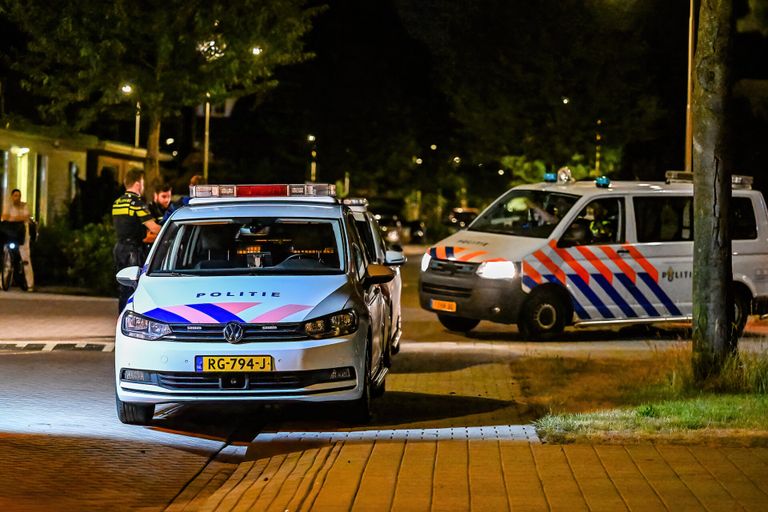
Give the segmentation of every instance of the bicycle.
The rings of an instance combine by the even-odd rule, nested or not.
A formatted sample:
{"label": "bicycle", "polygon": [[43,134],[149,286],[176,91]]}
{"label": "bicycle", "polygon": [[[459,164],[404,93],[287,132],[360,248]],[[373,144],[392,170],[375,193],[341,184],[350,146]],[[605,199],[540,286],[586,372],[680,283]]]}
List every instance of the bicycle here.
{"label": "bicycle", "polygon": [[3,238],[2,266],[0,269],[0,285],[4,291],[8,291],[14,282],[24,291],[28,289],[23,268],[23,264],[19,247],[25,242],[25,228],[24,223],[18,222],[2,222],[2,228],[0,232]]}

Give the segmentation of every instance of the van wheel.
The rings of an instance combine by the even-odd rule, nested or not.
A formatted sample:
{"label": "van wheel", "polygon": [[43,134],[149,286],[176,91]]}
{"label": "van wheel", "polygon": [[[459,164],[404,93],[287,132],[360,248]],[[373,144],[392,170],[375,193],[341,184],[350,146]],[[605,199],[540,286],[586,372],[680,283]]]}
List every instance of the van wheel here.
{"label": "van wheel", "polygon": [[734,327],[737,337],[741,337],[744,331],[744,329],[751,311],[751,298],[744,292],[738,290],[734,292]]}
{"label": "van wheel", "polygon": [[541,339],[557,335],[563,332],[566,321],[566,308],[561,297],[548,289],[531,295],[522,309],[518,325],[520,332],[526,337],[533,339]]}
{"label": "van wheel", "polygon": [[479,320],[460,317],[447,315],[438,314],[438,320],[445,328],[451,331],[466,333],[474,328],[479,324]]}
{"label": "van wheel", "polygon": [[151,425],[155,408],[154,404],[132,403],[122,401],[115,395],[117,414],[120,421],[125,424],[138,425]]}

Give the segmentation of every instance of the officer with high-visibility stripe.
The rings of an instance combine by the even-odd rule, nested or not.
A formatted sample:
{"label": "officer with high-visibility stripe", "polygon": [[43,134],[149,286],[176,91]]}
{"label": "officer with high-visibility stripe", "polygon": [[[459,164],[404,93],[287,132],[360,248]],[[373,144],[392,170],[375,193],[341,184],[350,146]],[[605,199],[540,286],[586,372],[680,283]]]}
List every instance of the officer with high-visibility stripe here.
{"label": "officer with high-visibility stripe", "polygon": [[[160,229],[142,198],[144,187],[144,170],[137,168],[133,168],[127,171],[123,181],[126,191],[123,195],[116,199],[112,207],[112,217],[117,240],[113,252],[115,266],[117,271],[130,266],[140,266],[146,257],[146,250],[142,241],[145,237],[147,231],[154,234],[158,233]],[[119,313],[123,310],[133,291],[132,287],[118,285],[119,291]]]}

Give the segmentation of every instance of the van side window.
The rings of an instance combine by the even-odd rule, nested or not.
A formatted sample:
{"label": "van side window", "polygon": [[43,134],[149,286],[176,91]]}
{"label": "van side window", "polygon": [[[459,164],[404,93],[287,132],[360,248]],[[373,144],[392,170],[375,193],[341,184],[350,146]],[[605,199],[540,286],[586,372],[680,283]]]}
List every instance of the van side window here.
{"label": "van side window", "polygon": [[634,197],[633,201],[638,242],[643,243],[658,242],[689,241],[693,240],[693,206],[692,197],[658,196],[654,197]]}
{"label": "van side window", "polygon": [[730,221],[731,238],[734,240],[753,240],[757,238],[757,233],[756,222],[751,198],[747,197],[734,197],[731,202]]}
{"label": "van side window", "polygon": [[[635,212],[638,241],[642,243],[656,242],[693,241],[693,197],[635,197],[633,201]],[[730,221],[731,239],[736,240],[757,239],[757,228],[751,199],[747,197],[734,197],[731,202]]]}
{"label": "van side window", "polygon": [[600,245],[620,243],[624,241],[624,201],[620,198],[601,198],[592,201],[585,206],[563,235],[560,245],[564,247],[578,245]]}

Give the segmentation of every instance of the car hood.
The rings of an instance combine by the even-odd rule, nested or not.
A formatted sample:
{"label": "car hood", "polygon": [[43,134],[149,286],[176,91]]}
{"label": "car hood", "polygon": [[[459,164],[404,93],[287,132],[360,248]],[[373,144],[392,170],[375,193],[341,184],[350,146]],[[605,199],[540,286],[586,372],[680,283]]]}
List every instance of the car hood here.
{"label": "car hood", "polygon": [[454,234],[432,246],[427,252],[434,258],[477,263],[491,261],[511,261],[518,262],[531,253],[547,245],[546,239],[462,230]]}
{"label": "car hood", "polygon": [[347,275],[286,276],[199,276],[189,277],[141,276],[137,289],[128,305],[134,311],[155,320],[171,323],[197,323],[210,324],[231,322],[261,323],[299,322],[339,311],[349,307],[351,291]]}

